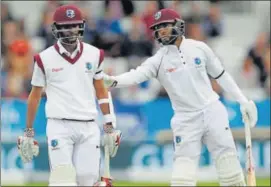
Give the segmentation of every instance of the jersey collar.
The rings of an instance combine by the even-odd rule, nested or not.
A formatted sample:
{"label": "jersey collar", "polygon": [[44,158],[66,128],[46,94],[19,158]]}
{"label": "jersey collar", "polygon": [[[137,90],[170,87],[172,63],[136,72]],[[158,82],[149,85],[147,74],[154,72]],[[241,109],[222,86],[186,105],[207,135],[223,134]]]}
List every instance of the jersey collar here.
{"label": "jersey collar", "polygon": [[57,43],[55,43],[54,47],[59,54],[66,60],[70,63],[73,64],[79,59],[83,51],[83,44],[82,42],[78,42],[77,47],[74,52],[76,52],[76,56],[73,58],[70,57],[70,53],[64,48],[60,42],[59,40]]}
{"label": "jersey collar", "polygon": [[75,50],[73,50],[75,51],[71,53],[66,50],[61,43],[59,39],[57,42],[57,44],[59,48],[59,52],[60,54],[64,54],[68,56],[70,56],[74,53],[78,54],[76,53],[80,52],[80,43],[78,40],[77,45],[77,46]]}
{"label": "jersey collar", "polygon": [[166,45],[167,48],[172,52],[180,52],[181,50],[181,48],[182,50],[186,39],[185,36],[182,36],[182,41],[179,47],[179,48],[174,44],[170,45]]}

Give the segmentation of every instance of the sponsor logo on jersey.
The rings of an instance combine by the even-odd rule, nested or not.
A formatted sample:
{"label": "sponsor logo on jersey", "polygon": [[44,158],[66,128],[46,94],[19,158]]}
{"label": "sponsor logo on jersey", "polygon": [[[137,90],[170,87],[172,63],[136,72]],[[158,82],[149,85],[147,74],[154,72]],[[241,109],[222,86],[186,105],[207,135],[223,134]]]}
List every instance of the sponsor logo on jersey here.
{"label": "sponsor logo on jersey", "polygon": [[66,16],[70,18],[71,18],[75,17],[75,13],[74,10],[70,9],[69,9],[67,10],[66,11]]}
{"label": "sponsor logo on jersey", "polygon": [[59,143],[57,139],[53,139],[52,141],[51,139],[51,144],[52,150],[60,149],[59,148]]}
{"label": "sponsor logo on jersey", "polygon": [[168,68],[170,69],[166,69],[166,72],[170,73],[176,71],[177,68]]}
{"label": "sponsor logo on jersey", "polygon": [[58,72],[63,70],[63,68],[54,68],[53,67],[52,72]]}

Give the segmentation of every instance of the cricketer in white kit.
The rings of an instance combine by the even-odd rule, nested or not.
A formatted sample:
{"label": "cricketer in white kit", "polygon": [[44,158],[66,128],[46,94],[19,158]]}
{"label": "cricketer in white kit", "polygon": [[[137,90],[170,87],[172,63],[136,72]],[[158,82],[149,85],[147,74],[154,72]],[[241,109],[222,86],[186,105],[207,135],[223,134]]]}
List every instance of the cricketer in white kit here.
{"label": "cricketer in white kit", "polygon": [[253,125],[257,120],[257,110],[255,105],[252,101],[248,101],[229,74],[225,70],[218,59],[210,48],[203,42],[185,38],[183,35],[185,26],[184,22],[174,10],[168,9],[162,9],[153,16],[153,22],[149,29],[153,30],[155,38],[162,46],[155,55],[149,58],[137,68],[123,74],[116,76],[109,76],[104,73],[104,78],[108,85],[112,87],[123,87],[138,84],[151,78],[156,78],[166,90],[169,96],[174,111],[174,115],[171,121],[171,126],[174,137],[174,162],[171,181],[171,186],[195,186],[197,181],[196,178],[198,163],[200,156],[202,143],[206,144],[214,160],[219,180],[221,186],[245,186],[245,181],[241,166],[237,156],[237,152],[229,125],[228,116],[226,109],[219,100],[219,96],[213,90],[210,81],[209,76],[213,77],[225,91],[231,93],[240,104],[243,118],[248,118]]}
{"label": "cricketer in white kit", "polygon": [[[92,186],[99,180],[100,162],[100,151],[101,142],[109,147],[109,152],[111,157],[115,156],[120,142],[121,134],[120,130],[115,130],[115,124],[116,120],[112,107],[112,103],[110,95],[104,85],[102,74],[102,64],[104,56],[103,51],[93,46],[80,41],[83,35],[85,22],[80,11],[76,6],[70,5],[65,5],[56,9],[53,17],[54,21],[52,28],[53,35],[58,39],[57,43],[34,56],[35,65],[32,80],[32,89],[28,99],[27,118],[27,127],[23,136],[18,137],[18,147],[21,157],[24,162],[30,162],[34,156],[38,156],[38,143],[34,139],[34,134],[33,123],[39,102],[44,88],[47,96],[46,109],[47,125],[46,130],[50,167],[50,171],[49,186]],[[104,117],[104,141],[101,140],[100,129],[96,121],[98,115],[98,111],[96,105],[96,96]],[[111,186],[108,182],[106,185]]]}

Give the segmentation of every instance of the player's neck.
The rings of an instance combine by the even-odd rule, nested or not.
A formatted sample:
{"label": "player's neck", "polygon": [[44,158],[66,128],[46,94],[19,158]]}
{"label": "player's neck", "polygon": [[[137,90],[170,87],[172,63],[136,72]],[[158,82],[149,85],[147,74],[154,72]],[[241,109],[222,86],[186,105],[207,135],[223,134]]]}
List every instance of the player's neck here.
{"label": "player's neck", "polygon": [[62,42],[63,47],[70,53],[73,53],[77,47],[77,43],[71,45],[63,44]]}
{"label": "player's neck", "polygon": [[182,37],[178,37],[176,41],[175,40],[175,44],[179,50],[179,48],[183,39]]}

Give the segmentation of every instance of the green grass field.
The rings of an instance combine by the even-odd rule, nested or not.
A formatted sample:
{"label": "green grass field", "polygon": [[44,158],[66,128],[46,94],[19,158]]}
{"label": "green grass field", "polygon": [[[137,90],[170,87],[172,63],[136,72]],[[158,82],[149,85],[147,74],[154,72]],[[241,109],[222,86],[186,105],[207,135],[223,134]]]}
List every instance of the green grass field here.
{"label": "green grass field", "polygon": [[[115,183],[114,181],[114,186],[169,186],[169,184],[167,183],[161,183],[143,182],[138,182],[120,181],[116,181]],[[270,186],[270,178],[258,178],[257,181],[257,186]],[[199,182],[197,186],[219,186],[218,183],[214,182]],[[47,184],[45,183],[34,183],[32,184],[28,184],[24,186],[47,186]]]}

